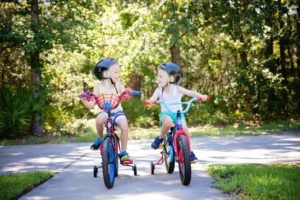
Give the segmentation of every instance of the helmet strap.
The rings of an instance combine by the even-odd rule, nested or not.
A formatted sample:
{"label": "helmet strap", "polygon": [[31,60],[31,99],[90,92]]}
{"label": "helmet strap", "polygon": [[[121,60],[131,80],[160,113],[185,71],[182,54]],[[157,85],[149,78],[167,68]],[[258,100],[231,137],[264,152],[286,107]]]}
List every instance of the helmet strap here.
{"label": "helmet strap", "polygon": [[118,95],[119,93],[114,82],[113,82],[112,78],[110,78],[111,84],[113,84],[114,87],[117,93]]}

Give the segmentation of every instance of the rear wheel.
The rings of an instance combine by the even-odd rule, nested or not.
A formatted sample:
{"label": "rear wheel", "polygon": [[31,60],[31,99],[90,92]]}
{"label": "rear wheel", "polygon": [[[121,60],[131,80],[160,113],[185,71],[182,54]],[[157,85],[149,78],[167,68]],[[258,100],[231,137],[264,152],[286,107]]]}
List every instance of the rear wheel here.
{"label": "rear wheel", "polygon": [[190,151],[188,147],[188,143],[186,137],[183,135],[179,135],[178,140],[177,138],[178,156],[179,172],[182,184],[185,185],[189,185],[191,180],[191,168],[190,155]]}
{"label": "rear wheel", "polygon": [[166,140],[164,151],[164,159],[165,163],[166,171],[170,174],[174,172],[175,162],[175,154],[173,145],[169,145],[171,144],[167,141]]}
{"label": "rear wheel", "polygon": [[154,174],[155,164],[154,166],[153,162],[151,162],[151,172],[152,176]]}
{"label": "rear wheel", "polygon": [[118,177],[118,165],[119,167],[118,159],[118,155],[115,154],[115,177]]}
{"label": "rear wheel", "polygon": [[[119,157],[116,151],[114,151],[115,155],[115,177],[118,177],[118,173],[119,161]],[[115,141],[115,145],[118,145],[119,139],[117,138],[113,141]],[[115,149],[119,148],[117,147],[119,146],[115,146]]]}
{"label": "rear wheel", "polygon": [[97,176],[98,171],[98,167],[96,166],[94,166],[93,173],[95,179]]}
{"label": "rear wheel", "polygon": [[135,163],[133,167],[132,166],[134,173],[134,175],[137,176],[137,168]]}
{"label": "rear wheel", "polygon": [[108,189],[113,187],[115,178],[116,168],[116,162],[115,164],[116,158],[115,152],[113,146],[113,145],[110,138],[106,138],[104,141],[103,148],[102,164],[103,170],[103,176],[105,185]]}

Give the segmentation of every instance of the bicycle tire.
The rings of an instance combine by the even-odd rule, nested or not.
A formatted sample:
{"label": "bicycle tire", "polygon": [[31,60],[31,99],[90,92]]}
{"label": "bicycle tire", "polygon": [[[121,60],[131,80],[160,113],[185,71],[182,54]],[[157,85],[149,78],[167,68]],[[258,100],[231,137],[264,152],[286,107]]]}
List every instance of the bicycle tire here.
{"label": "bicycle tire", "polygon": [[112,142],[111,143],[111,138],[106,138],[104,141],[103,148],[102,163],[103,173],[103,177],[105,186],[109,189],[113,187],[115,179],[115,157],[115,153]]}
{"label": "bicycle tire", "polygon": [[179,172],[182,184],[185,185],[189,185],[191,181],[191,168],[190,155],[190,151],[188,147],[188,143],[186,137],[183,135],[179,135],[178,140],[177,138],[178,156]]}
{"label": "bicycle tire", "polygon": [[171,144],[166,140],[168,139],[165,139],[164,153],[164,157],[165,165],[167,173],[172,174],[174,172],[175,164],[175,153],[173,145],[169,145]]}
{"label": "bicycle tire", "polygon": [[117,153],[118,151],[116,148],[119,148],[119,139],[117,135],[116,135],[114,139],[115,143],[114,147],[115,146],[115,177],[118,177],[118,172],[119,164],[119,160],[118,162],[119,157]]}

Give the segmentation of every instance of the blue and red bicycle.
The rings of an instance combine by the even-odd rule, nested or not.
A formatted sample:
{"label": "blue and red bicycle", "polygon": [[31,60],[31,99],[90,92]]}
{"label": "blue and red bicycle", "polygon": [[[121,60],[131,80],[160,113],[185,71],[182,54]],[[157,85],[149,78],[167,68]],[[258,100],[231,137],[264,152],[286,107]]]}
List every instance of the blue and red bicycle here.
{"label": "blue and red bicycle", "polygon": [[[152,103],[145,101],[145,105],[156,104],[160,104],[164,105],[168,112],[176,114],[176,121],[173,127],[171,127],[169,132],[164,139],[162,147],[162,151],[160,152],[161,156],[159,160],[155,163],[151,162],[151,174],[154,174],[155,165],[161,165],[165,162],[166,171],[170,174],[174,172],[175,164],[175,160],[179,166],[179,172],[182,185],[189,185],[191,181],[191,167],[190,154],[191,150],[190,145],[190,138],[188,134],[183,130],[182,125],[182,121],[181,116],[187,113],[191,106],[193,102],[201,102],[205,100],[201,98],[193,98],[186,102],[177,102],[167,103],[159,100]],[[175,113],[171,111],[168,107],[168,105],[186,105],[186,108],[182,111],[179,110]]]}
{"label": "blue and red bicycle", "polygon": [[[140,91],[134,91],[130,89],[126,89],[125,91],[118,96],[111,94],[103,94],[99,96],[91,93],[83,93],[78,97],[85,98],[89,100],[94,99],[99,108],[105,111],[108,115],[107,121],[105,125],[106,129],[106,133],[104,134],[102,142],[100,146],[100,154],[102,158],[102,165],[98,166],[94,166],[93,174],[95,178],[97,177],[98,169],[102,168],[103,173],[103,177],[105,185],[108,189],[113,187],[115,179],[118,175],[118,168],[119,164],[118,160],[120,149],[120,140],[117,134],[111,115],[111,110],[117,108],[126,95],[140,95]],[[122,163],[120,159],[121,165],[131,167],[134,172],[135,177],[137,174],[137,169],[136,165],[131,161],[123,161]]]}

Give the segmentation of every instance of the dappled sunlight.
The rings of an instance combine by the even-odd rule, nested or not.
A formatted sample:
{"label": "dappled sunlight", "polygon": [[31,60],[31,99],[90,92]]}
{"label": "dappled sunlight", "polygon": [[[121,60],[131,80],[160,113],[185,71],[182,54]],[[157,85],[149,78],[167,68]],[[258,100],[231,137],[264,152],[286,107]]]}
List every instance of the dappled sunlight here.
{"label": "dappled sunlight", "polygon": [[9,146],[1,149],[0,153],[1,159],[0,167],[1,167],[0,173],[4,174],[9,173],[33,171],[42,170],[47,169],[53,171],[60,171],[66,166],[80,158],[88,149],[86,144],[52,144],[48,145],[27,145]]}
{"label": "dappled sunlight", "polygon": [[300,138],[298,137],[289,138],[289,136],[265,135],[267,136],[262,136],[226,137],[216,137],[194,138],[192,140],[192,147],[198,157],[203,163],[210,164],[218,163],[222,164],[229,163],[263,163],[286,162],[300,162]]}

